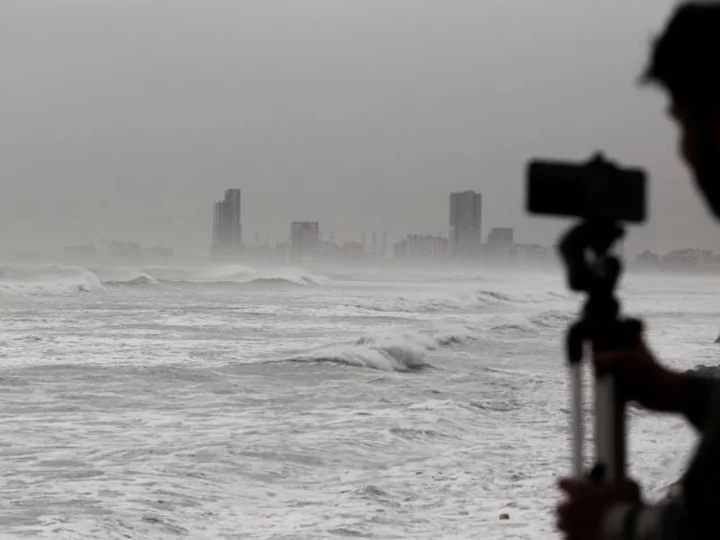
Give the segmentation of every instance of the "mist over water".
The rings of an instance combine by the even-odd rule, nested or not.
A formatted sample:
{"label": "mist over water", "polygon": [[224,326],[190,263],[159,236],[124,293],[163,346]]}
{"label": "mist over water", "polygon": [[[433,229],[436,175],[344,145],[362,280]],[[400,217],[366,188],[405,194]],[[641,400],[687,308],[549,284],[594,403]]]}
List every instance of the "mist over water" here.
{"label": "mist over water", "polygon": [[[91,266],[25,263],[0,267],[0,420],[4,431],[0,464],[5,504],[0,511],[6,537],[73,538],[410,538],[554,538],[552,506],[556,498],[555,475],[569,471],[567,390],[561,334],[577,312],[579,298],[566,292],[560,272],[482,268],[420,269],[263,267],[239,265]],[[669,364],[684,367],[713,362],[720,290],[712,277],[630,273],[621,292],[629,311],[647,315],[650,342]],[[631,472],[641,479],[652,498],[677,476],[695,437],[679,420],[631,412]]]}

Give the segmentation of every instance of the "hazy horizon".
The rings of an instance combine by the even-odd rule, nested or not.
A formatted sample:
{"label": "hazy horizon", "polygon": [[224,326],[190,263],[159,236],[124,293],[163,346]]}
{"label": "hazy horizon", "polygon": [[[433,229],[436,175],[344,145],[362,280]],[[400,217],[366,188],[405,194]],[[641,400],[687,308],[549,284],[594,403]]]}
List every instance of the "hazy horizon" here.
{"label": "hazy horizon", "polygon": [[114,238],[171,246],[179,252],[205,253],[211,241],[212,205],[226,188],[242,188],[244,238],[253,241],[256,230],[273,242],[286,240],[292,220],[315,220],[338,240],[359,239],[361,231],[388,230],[393,241],[408,233],[448,234],[448,193],[469,188],[484,193],[483,230],[512,225],[517,241],[551,245],[563,221],[528,219],[523,210],[523,171],[526,160],[534,155],[582,160],[598,148],[621,163],[646,166],[651,175],[650,224],[630,233],[627,249],[665,251],[682,247],[720,248],[720,235],[676,155],[676,130],[666,116],[663,94],[637,85],[653,37],[661,28],[674,1],[597,2],[590,6],[567,0],[513,4],[497,0],[475,4],[459,0],[403,2],[393,0],[292,2],[288,0],[228,1],[89,2],[62,0],[49,4],[10,2],[0,17],[0,45],[3,73],[0,89],[0,187],[0,253],[19,250],[56,251],[63,245]]}

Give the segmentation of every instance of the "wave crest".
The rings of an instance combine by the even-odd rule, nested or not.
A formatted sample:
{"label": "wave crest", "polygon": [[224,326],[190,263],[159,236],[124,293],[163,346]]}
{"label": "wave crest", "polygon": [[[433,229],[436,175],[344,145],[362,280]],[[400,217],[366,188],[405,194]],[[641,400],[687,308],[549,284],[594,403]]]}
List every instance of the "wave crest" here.
{"label": "wave crest", "polygon": [[531,318],[531,322],[536,325],[547,328],[556,328],[567,325],[569,323],[573,320],[575,316],[573,313],[559,310],[547,310]]}
{"label": "wave crest", "polygon": [[456,328],[447,330],[422,333],[406,333],[376,336],[364,336],[350,344],[322,348],[307,356],[292,359],[293,362],[326,363],[353,366],[388,371],[408,372],[433,367],[424,360],[428,353],[443,348],[448,348],[474,340],[474,336],[470,329]]}
{"label": "wave crest", "polygon": [[56,265],[0,266],[0,293],[10,295],[39,295],[70,294],[86,293],[103,289],[103,285],[97,275],[89,270],[82,267]]}
{"label": "wave crest", "polygon": [[307,272],[301,269],[294,268],[261,270],[239,265],[226,265],[203,271],[194,276],[190,275],[186,279],[174,281],[178,283],[196,284],[231,285],[280,285],[313,286],[323,285],[329,282],[329,278]]}
{"label": "wave crest", "polygon": [[557,310],[547,310],[532,316],[524,317],[520,320],[509,321],[504,320],[490,327],[491,332],[512,335],[522,335],[537,334],[545,330],[557,330],[568,325],[572,321],[574,317],[573,313]]}
{"label": "wave crest", "polygon": [[103,285],[113,287],[126,286],[130,287],[135,286],[144,286],[157,284],[158,280],[153,276],[146,272],[134,269],[112,268],[114,269],[92,269],[100,278]]}
{"label": "wave crest", "polygon": [[469,294],[443,297],[429,297],[409,298],[405,296],[399,296],[394,298],[376,299],[366,303],[353,304],[354,308],[380,312],[421,313],[428,313],[441,311],[470,310],[478,309],[487,306],[499,306],[513,304],[534,304],[557,301],[567,297],[561,294],[551,291],[545,293],[531,294],[511,294],[498,291],[482,289]]}
{"label": "wave crest", "polygon": [[137,269],[111,266],[84,267],[54,264],[38,265],[39,264],[0,266],[0,294],[31,295],[77,294],[98,291],[108,288],[153,286],[158,284],[175,285],[275,286],[320,286],[329,282],[328,278],[299,269],[291,268],[272,270],[255,269],[238,265],[229,265],[202,270],[176,269],[153,269],[152,273]]}

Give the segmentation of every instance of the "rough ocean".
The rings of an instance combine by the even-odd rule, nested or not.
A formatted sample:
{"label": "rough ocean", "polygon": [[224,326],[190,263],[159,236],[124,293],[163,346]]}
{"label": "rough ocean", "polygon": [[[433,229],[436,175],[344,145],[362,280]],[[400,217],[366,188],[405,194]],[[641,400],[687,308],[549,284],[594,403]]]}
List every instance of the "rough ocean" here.
{"label": "rough ocean", "polygon": [[[569,472],[568,385],[561,339],[583,298],[566,293],[561,272],[446,271],[372,271],[310,273],[300,269],[261,270],[239,266],[141,268],[7,265],[0,268],[0,538],[97,539],[233,538],[254,539],[555,539],[553,508],[557,501],[556,476]],[[645,317],[650,344],[668,364],[682,368],[716,363],[718,347],[712,343],[720,330],[720,285],[715,278],[648,275],[628,273],[621,292],[626,311]],[[679,418],[654,416],[630,410],[631,470],[652,500],[678,476],[697,438]]]}

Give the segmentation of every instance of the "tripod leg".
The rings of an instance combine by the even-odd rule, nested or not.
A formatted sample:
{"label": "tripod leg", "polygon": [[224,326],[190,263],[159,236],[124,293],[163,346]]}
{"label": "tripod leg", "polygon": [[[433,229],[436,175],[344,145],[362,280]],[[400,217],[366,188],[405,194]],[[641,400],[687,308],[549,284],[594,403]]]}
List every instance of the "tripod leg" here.
{"label": "tripod leg", "polygon": [[571,383],[571,424],[572,446],[572,473],[574,477],[580,479],[584,473],[584,444],[583,421],[582,366],[579,361],[570,365]]}
{"label": "tripod leg", "polygon": [[[615,377],[610,373],[596,373],[595,380],[595,446],[597,462],[604,474],[602,481],[620,481],[626,477],[626,418],[625,403],[619,386]],[[598,347],[593,354],[599,350],[615,348],[620,349],[632,346],[638,340],[642,330],[642,324],[638,320],[628,319],[615,324],[607,329],[614,342],[605,342],[602,348]]]}
{"label": "tripod leg", "polygon": [[608,373],[595,379],[595,416],[594,420],[595,434],[595,451],[597,464],[603,472],[603,478],[595,480],[608,481],[619,481],[625,478],[626,470],[625,414],[624,404],[621,400],[615,378]]}
{"label": "tripod leg", "polygon": [[583,477],[584,463],[584,441],[582,375],[582,357],[584,342],[584,325],[579,321],[568,329],[566,345],[570,371],[571,400],[570,407],[571,419],[572,461],[572,473],[574,477],[579,478]]}

